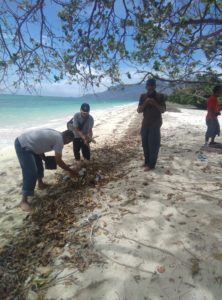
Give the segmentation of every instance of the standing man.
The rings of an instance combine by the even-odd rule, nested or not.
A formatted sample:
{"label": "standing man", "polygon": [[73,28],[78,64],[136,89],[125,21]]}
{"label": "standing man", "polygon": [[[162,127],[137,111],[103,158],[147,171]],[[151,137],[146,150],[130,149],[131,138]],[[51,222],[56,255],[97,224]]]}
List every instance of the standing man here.
{"label": "standing man", "polygon": [[20,165],[22,169],[23,180],[22,189],[22,200],[20,204],[22,209],[28,211],[30,210],[30,206],[27,200],[29,196],[33,196],[37,180],[39,188],[43,188],[44,184],[42,180],[44,176],[44,170],[42,160],[44,153],[54,150],[56,163],[63,169],[69,172],[72,177],[76,175],[76,172],[69,167],[62,159],[62,152],[64,145],[70,143],[73,139],[73,134],[71,131],[67,130],[62,133],[52,129],[37,129],[24,133],[15,139],[15,148],[16,152]]}
{"label": "standing man", "polygon": [[[218,117],[221,113],[220,112],[220,105],[218,99],[218,97],[222,96],[222,85],[218,85],[213,88],[213,95],[208,98],[207,105],[207,114],[206,118],[207,130],[205,136],[205,146],[216,144],[215,139],[216,135],[220,136],[220,126],[218,121]],[[211,139],[210,144],[209,141],[210,137]]]}
{"label": "standing man", "polygon": [[147,92],[140,96],[139,104],[137,110],[138,113],[143,113],[143,118],[141,130],[141,134],[142,144],[144,155],[144,163],[145,171],[149,171],[155,168],[158,156],[160,145],[161,136],[160,133],[160,128],[162,124],[162,118],[161,114],[166,111],[165,96],[162,94],[156,92],[156,83],[155,79],[149,79],[146,83]]}
{"label": "standing man", "polygon": [[83,103],[80,108],[80,112],[76,113],[73,118],[71,124],[69,121],[67,125],[68,129],[72,130],[74,134],[73,147],[74,156],[77,161],[80,161],[80,150],[81,150],[83,158],[88,161],[90,160],[90,145],[89,145],[92,140],[93,133],[92,129],[94,125],[94,121],[93,117],[89,114],[90,110],[90,105],[87,103]]}

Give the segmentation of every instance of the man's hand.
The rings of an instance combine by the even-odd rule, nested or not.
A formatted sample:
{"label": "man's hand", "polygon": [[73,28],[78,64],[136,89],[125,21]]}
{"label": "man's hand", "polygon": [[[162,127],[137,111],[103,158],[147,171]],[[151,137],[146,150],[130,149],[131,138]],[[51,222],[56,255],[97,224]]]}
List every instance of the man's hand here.
{"label": "man's hand", "polygon": [[166,110],[164,106],[158,104],[155,100],[151,98],[147,98],[146,101],[147,104],[150,104],[155,107],[161,112],[159,113],[164,113]]}
{"label": "man's hand", "polygon": [[150,104],[155,106],[156,105],[156,101],[155,100],[151,98],[148,98],[144,101],[148,104]]}
{"label": "man's hand", "polygon": [[78,174],[76,170],[70,170],[69,173],[70,177],[76,177]]}
{"label": "man's hand", "polygon": [[138,105],[137,111],[138,113],[142,113],[148,104],[152,104],[153,99],[149,98],[146,98],[144,102],[143,103]]}
{"label": "man's hand", "polygon": [[84,144],[88,146],[89,144],[89,142],[86,136],[85,135],[82,139],[84,143]]}

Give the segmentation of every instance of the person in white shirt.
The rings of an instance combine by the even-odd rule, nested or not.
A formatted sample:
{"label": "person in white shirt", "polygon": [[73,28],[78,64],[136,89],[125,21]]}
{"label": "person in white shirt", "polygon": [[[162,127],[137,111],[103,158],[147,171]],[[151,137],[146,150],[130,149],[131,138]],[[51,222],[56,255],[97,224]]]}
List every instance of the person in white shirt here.
{"label": "person in white shirt", "polygon": [[42,159],[44,160],[44,153],[55,150],[55,159],[58,166],[65,170],[69,172],[70,176],[75,176],[76,172],[72,169],[63,161],[62,156],[62,151],[65,144],[72,142],[74,137],[72,132],[68,130],[61,132],[51,129],[38,129],[30,131],[24,133],[15,139],[15,148],[16,152],[22,171],[23,180],[22,189],[22,200],[20,204],[21,208],[28,211],[30,210],[30,206],[28,202],[28,197],[34,195],[34,191],[37,180],[39,188],[44,188],[45,186],[42,180],[44,176],[44,170],[43,166]]}

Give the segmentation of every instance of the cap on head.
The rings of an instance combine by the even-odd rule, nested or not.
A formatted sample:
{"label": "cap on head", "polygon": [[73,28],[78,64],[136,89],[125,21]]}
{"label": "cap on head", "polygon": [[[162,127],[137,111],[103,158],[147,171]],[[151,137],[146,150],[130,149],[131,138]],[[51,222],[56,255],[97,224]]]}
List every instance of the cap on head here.
{"label": "cap on head", "polygon": [[151,78],[152,79],[148,79],[146,83],[146,86],[150,85],[155,86],[156,86],[156,80]]}
{"label": "cap on head", "polygon": [[90,105],[88,103],[84,103],[81,105],[81,109],[83,112],[87,112],[87,114],[90,110]]}

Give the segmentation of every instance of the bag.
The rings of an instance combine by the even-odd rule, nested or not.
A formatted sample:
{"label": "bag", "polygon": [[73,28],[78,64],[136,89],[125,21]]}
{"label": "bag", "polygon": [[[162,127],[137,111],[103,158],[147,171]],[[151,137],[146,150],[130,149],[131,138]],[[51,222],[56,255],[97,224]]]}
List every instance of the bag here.
{"label": "bag", "polygon": [[73,118],[71,118],[67,123],[67,129],[73,131]]}
{"label": "bag", "polygon": [[46,156],[45,159],[45,169],[54,170],[52,169],[57,169],[57,165],[56,161],[55,156]]}

